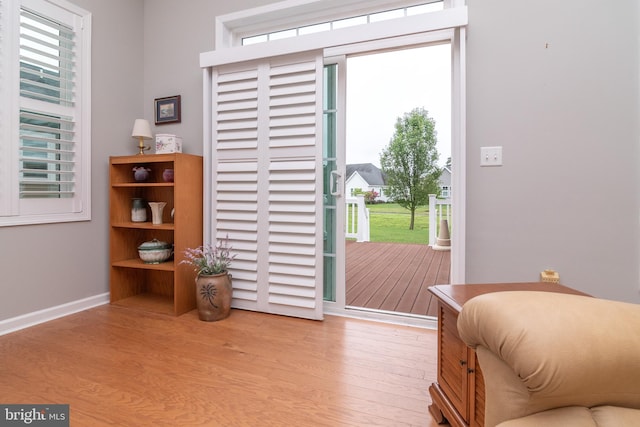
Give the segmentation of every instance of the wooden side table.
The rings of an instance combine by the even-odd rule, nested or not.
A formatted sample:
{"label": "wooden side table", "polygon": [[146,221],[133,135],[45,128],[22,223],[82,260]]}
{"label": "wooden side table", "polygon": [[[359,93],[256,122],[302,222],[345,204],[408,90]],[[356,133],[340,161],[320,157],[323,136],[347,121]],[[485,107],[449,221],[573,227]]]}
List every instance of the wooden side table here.
{"label": "wooden side table", "polygon": [[437,298],[438,328],[438,348],[437,381],[430,386],[429,391],[433,402],[429,408],[430,412],[440,425],[447,422],[453,427],[484,427],[484,404],[485,394],[483,377],[474,350],[466,346],[459,336],[457,329],[457,318],[464,304],[471,298],[487,293],[505,291],[541,291],[585,295],[581,292],[559,284],[543,282],[526,283],[475,284],[463,285],[437,285],[428,289]]}

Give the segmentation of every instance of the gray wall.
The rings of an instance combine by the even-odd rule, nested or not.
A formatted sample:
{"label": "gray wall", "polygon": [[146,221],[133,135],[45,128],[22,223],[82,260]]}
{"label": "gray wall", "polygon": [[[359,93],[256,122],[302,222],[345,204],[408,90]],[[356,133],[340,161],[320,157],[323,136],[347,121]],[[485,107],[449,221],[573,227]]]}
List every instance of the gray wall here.
{"label": "gray wall", "polygon": [[5,319],[108,292],[109,258],[108,227],[108,156],[116,154],[134,154],[135,141],[130,137],[134,119],[143,115],[143,34],[141,24],[143,17],[143,0],[72,0],[79,6],[93,13],[92,22],[92,221],[84,222],[30,226],[0,227],[0,320]]}
{"label": "gray wall", "polygon": [[145,116],[153,125],[154,99],[167,96],[181,95],[182,111],[181,123],[156,126],[152,128],[153,133],[171,133],[183,137],[183,152],[202,155],[202,107],[203,103],[202,72],[199,66],[200,53],[213,50],[215,46],[215,17],[221,15],[270,3],[269,1],[249,0],[226,1],[192,0],[177,2],[173,0],[145,0],[144,35],[144,58],[145,70],[144,93],[144,108]]}
{"label": "gray wall", "polygon": [[[558,270],[562,282],[597,296],[639,302],[639,159],[639,17],[637,0],[627,0],[615,2],[587,1],[469,0],[467,104],[467,282],[536,280],[540,271],[548,267]],[[479,168],[480,146],[502,145],[504,166],[497,168]]]}
{"label": "gray wall", "polygon": [[[469,0],[469,22],[467,44],[467,274],[467,282],[538,281],[540,271],[548,267],[558,270],[564,283],[597,296],[640,302],[639,196],[638,151],[639,84],[638,8],[636,0],[618,1],[615,7],[600,1]],[[222,5],[204,0],[179,3],[168,0],[145,1],[145,112],[150,110],[153,97],[183,93],[183,125],[176,125],[175,133],[182,134],[193,152],[201,153],[201,74],[197,66],[198,53],[214,48],[213,16],[269,3],[265,0],[239,0]],[[480,146],[503,145],[504,166],[497,168],[479,168]],[[166,29],[173,26],[177,29],[168,38]],[[153,42],[169,38],[166,44]]]}
{"label": "gray wall", "polygon": [[[547,266],[558,270],[564,283],[595,295],[615,299],[639,302],[639,202],[638,149],[639,85],[638,6],[635,0],[620,0],[615,7],[600,1],[469,0],[469,18],[467,60],[467,282],[532,281]],[[0,263],[1,279],[0,320],[108,291],[108,156],[136,153],[130,134],[134,118],[153,120],[153,98],[180,94],[182,98],[182,123],[154,127],[153,133],[176,133],[184,138],[185,152],[202,154],[202,78],[198,54],[214,48],[214,16],[273,2],[265,0],[237,0],[233,2],[153,0],[72,0],[93,13],[93,73],[92,222],[0,228]],[[479,168],[480,147],[488,145],[503,145],[504,167]]]}

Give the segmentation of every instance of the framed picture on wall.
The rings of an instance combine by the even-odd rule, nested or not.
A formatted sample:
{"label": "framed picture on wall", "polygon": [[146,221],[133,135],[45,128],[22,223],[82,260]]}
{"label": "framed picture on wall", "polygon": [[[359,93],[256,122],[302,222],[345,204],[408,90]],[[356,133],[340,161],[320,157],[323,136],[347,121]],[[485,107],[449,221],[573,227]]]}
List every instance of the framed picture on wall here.
{"label": "framed picture on wall", "polygon": [[155,125],[170,123],[179,123],[181,120],[181,96],[179,95],[155,99]]}

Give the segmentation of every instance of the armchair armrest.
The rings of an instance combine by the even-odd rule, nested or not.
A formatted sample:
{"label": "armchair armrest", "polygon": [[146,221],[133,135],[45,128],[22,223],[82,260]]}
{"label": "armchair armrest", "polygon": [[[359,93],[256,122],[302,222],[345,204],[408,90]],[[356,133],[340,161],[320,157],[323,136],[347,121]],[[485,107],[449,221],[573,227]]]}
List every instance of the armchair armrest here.
{"label": "armchair armrest", "polygon": [[558,407],[611,405],[640,409],[640,305],[612,301],[582,296],[544,292],[510,291],[482,295],[472,299],[464,305],[458,319],[458,328],[461,339],[476,351],[484,376],[486,391],[485,425],[492,426],[503,421]]}

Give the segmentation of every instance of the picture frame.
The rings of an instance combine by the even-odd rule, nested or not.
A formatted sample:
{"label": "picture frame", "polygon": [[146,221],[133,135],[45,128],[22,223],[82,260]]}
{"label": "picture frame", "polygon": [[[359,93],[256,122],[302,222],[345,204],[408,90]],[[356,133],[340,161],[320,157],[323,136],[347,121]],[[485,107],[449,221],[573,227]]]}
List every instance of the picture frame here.
{"label": "picture frame", "polygon": [[169,96],[171,97],[156,98],[154,102],[155,120],[156,125],[171,123],[181,123],[181,95]]}

